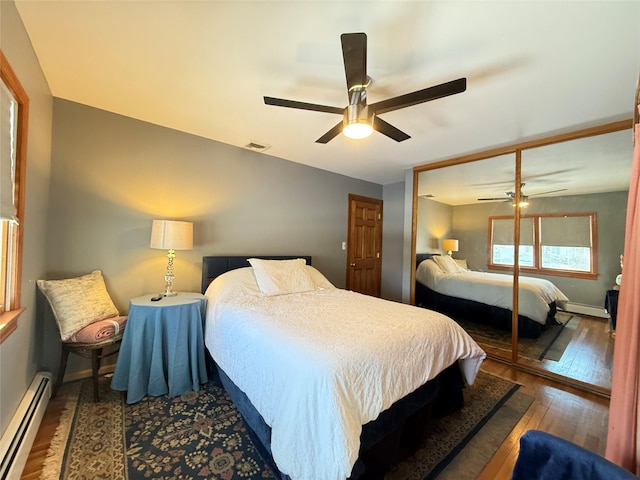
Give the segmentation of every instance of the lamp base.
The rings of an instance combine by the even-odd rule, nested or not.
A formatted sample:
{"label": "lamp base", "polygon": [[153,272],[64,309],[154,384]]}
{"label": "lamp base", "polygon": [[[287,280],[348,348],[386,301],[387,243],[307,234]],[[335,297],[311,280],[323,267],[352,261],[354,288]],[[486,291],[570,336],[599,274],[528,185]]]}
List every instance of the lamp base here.
{"label": "lamp base", "polygon": [[173,275],[169,276],[168,275],[164,278],[166,279],[165,290],[162,294],[163,297],[170,297],[175,296],[178,294],[172,290]]}
{"label": "lamp base", "polygon": [[164,277],[165,281],[165,290],[162,295],[165,297],[171,297],[177,295],[177,293],[173,292],[173,282],[174,278],[173,271],[173,257],[169,256],[169,263],[167,268],[167,272]]}

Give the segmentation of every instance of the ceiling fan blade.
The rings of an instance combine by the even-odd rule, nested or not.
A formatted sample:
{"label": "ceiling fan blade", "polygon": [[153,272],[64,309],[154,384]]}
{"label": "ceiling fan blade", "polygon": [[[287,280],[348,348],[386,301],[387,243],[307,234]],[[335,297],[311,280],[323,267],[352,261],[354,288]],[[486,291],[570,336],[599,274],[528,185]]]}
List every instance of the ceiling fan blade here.
{"label": "ceiling fan blade", "polygon": [[327,143],[338,135],[342,132],[343,125],[342,121],[337,124],[331,129],[318,139],[317,138],[316,143],[320,143],[325,144]]}
{"label": "ceiling fan blade", "polygon": [[345,72],[346,77],[347,89],[350,90],[354,87],[365,86],[367,82],[367,74],[366,70],[367,56],[367,37],[365,33],[349,33],[341,35],[341,39]]}
{"label": "ceiling fan blade", "polygon": [[376,116],[373,123],[373,128],[377,131],[398,142],[400,142],[412,138],[408,135],[387,122]]}
{"label": "ceiling fan blade", "polygon": [[478,198],[477,201],[492,201],[505,200],[509,200],[508,198],[506,199],[504,197],[500,197],[498,198]]}
{"label": "ceiling fan blade", "polygon": [[338,114],[342,115],[344,111],[344,108],[335,107],[302,102],[265,96],[264,99],[265,104],[269,105],[292,108],[306,110],[317,111],[321,112]]}
{"label": "ceiling fan blade", "polygon": [[466,77],[455,80],[407,94],[402,95],[371,104],[370,107],[377,115],[433,100],[464,92],[466,89]]}
{"label": "ceiling fan blade", "polygon": [[530,195],[528,195],[529,197],[541,195],[565,191],[568,189],[564,188],[562,189],[560,189],[543,192],[537,193]]}

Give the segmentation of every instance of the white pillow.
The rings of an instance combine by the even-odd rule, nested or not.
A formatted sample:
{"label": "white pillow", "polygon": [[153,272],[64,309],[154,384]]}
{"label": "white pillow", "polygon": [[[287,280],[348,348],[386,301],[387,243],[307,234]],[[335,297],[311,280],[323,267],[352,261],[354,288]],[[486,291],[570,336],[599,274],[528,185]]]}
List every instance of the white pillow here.
{"label": "white pillow", "polygon": [[430,258],[423,261],[419,264],[416,273],[416,280],[429,288],[434,289],[435,285],[436,285],[438,276],[445,274],[436,263]]}
{"label": "white pillow", "polygon": [[464,271],[468,271],[469,270],[466,259],[454,259],[454,260],[459,267]]}
{"label": "white pillow", "polygon": [[253,268],[257,283],[262,293],[269,296],[303,292],[315,290],[316,287],[309,274],[306,268],[306,263],[304,259],[282,260],[267,260],[252,258],[247,259]]}
{"label": "white pillow", "polygon": [[119,313],[108,293],[100,270],[95,270],[89,274],[74,278],[58,280],[37,280],[37,285],[46,297],[51,307],[60,332],[62,341],[69,341],[75,333],[88,325],[100,320],[117,316]]}
{"label": "white pillow", "polygon": [[453,258],[448,255],[438,256],[431,257],[434,261],[440,268],[445,274],[452,274],[461,273],[462,269],[458,265]]}
{"label": "white pillow", "polygon": [[204,294],[208,302],[208,309],[213,307],[216,302],[229,296],[239,294],[251,296],[263,296],[257,285],[255,276],[251,267],[243,267],[228,271],[220,275],[211,281]]}
{"label": "white pillow", "polygon": [[324,290],[337,288],[322,274],[322,273],[310,265],[306,265],[306,269],[314,284],[317,289],[324,289]]}

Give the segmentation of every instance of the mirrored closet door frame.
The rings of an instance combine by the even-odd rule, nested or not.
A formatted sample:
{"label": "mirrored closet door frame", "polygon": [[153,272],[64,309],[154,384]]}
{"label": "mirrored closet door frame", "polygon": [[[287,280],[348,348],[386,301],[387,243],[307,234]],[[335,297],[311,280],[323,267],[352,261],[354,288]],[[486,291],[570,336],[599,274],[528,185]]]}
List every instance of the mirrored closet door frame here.
{"label": "mirrored closet door frame", "polygon": [[[415,305],[416,259],[416,243],[418,224],[418,202],[420,174],[442,168],[467,164],[506,155],[513,155],[515,159],[513,189],[516,198],[521,198],[521,184],[522,160],[523,152],[536,148],[625,130],[629,130],[629,141],[632,141],[631,129],[633,124],[632,118],[606,124],[554,135],[509,146],[499,148],[433,163],[418,166],[413,169],[412,244],[410,292],[411,303]],[[512,294],[512,336],[510,359],[496,354],[487,349],[488,356],[541,376],[549,378],[606,396],[610,396],[610,389],[543,369],[534,365],[523,362],[518,351],[518,305],[519,277],[520,269],[517,259],[512,270],[514,276]],[[514,226],[513,238],[514,258],[518,259],[520,240],[520,208],[513,208]]]}

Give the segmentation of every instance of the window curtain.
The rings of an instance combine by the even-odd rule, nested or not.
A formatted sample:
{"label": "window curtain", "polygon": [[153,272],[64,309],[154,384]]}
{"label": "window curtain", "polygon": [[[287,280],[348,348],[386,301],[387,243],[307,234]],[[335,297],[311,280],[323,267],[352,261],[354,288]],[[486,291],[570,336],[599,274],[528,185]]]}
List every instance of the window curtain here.
{"label": "window curtain", "polygon": [[631,176],[626,218],[623,276],[620,289],[613,367],[612,389],[610,405],[607,442],[605,455],[607,459],[627,469],[636,475],[640,474],[639,424],[640,326],[640,247],[640,123],[640,78],[639,78],[634,111],[634,155]]}

